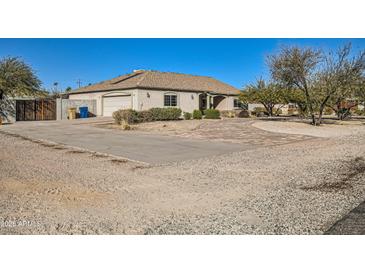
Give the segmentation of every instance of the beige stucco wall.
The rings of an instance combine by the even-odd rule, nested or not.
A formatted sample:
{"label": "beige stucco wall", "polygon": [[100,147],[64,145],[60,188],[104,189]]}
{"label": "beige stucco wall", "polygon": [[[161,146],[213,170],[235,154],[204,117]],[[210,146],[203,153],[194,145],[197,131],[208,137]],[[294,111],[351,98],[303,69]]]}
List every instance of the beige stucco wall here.
{"label": "beige stucco wall", "polygon": [[[110,91],[100,92],[95,92],[76,94],[70,94],[68,99],[75,99],[88,100],[92,99],[96,100],[96,110],[97,108],[96,116],[102,116],[102,97],[107,94],[112,93],[121,93],[125,94],[127,93],[131,94],[132,98],[132,108],[136,110],[147,110],[154,107],[164,107],[164,94],[177,94],[177,107],[182,109],[183,112],[188,112],[192,113],[194,109],[199,109],[199,92],[178,92],[174,91],[152,90],[135,89],[133,90]],[[216,108],[219,110],[232,110],[234,107],[233,101],[236,96],[228,96],[221,101]]]}
{"label": "beige stucco wall", "polygon": [[[289,105],[284,105],[284,106],[279,104],[274,106],[276,107],[274,108],[281,108],[282,112],[282,114],[288,114],[288,111]],[[264,108],[265,107],[261,104],[260,103],[256,104],[251,103],[249,104],[248,105],[248,109],[249,111],[253,111],[256,107],[260,107]]]}
{"label": "beige stucco wall", "polygon": [[90,99],[95,99],[96,101],[96,107],[97,111],[96,115],[98,116],[102,116],[102,107],[103,109],[102,102],[102,96],[111,93],[115,94],[113,93],[131,94],[132,98],[132,108],[136,109],[138,97],[137,90],[126,90],[122,91],[115,91],[95,92],[91,93],[71,94],[69,95],[69,99],[83,99],[81,100]]}
{"label": "beige stucco wall", "polygon": [[[155,90],[144,90],[140,89],[138,92],[138,110],[147,110],[154,107],[164,107],[164,94],[177,94],[177,107],[182,109],[183,112],[193,112],[193,110],[199,108],[199,93],[191,92],[182,92]],[[149,93],[149,98],[148,96]]]}
{"label": "beige stucco wall", "polygon": [[233,110],[234,108],[234,99],[238,97],[232,96],[226,96],[216,107],[216,109],[221,110],[219,111],[226,110]]}

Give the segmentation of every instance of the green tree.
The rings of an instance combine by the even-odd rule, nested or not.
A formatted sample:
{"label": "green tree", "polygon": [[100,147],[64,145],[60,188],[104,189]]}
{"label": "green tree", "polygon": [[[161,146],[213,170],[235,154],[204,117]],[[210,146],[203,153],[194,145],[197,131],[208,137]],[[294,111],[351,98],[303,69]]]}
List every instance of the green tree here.
{"label": "green tree", "polygon": [[358,100],[359,104],[363,105],[365,108],[365,76],[363,76],[359,81],[355,88],[354,95],[355,93],[355,98]]}
{"label": "green tree", "polygon": [[298,107],[300,115],[305,117],[307,114],[307,107],[305,95],[304,96],[303,92],[297,89],[284,89],[282,93],[283,95],[283,97],[287,105],[288,104],[290,103],[294,104]]}
{"label": "green tree", "polygon": [[10,100],[11,98],[21,96],[44,96],[45,92],[41,90],[41,82],[35,74],[31,67],[18,58],[12,57],[8,57],[0,60],[0,125],[2,121],[2,118],[7,116],[7,114],[15,111],[13,103]]}
{"label": "green tree", "polygon": [[321,60],[321,52],[310,48],[290,47],[283,47],[278,54],[268,56],[267,62],[269,66],[273,79],[277,81],[289,90],[296,89],[300,90],[303,94],[305,98],[307,108],[313,124],[314,126],[316,122],[314,111],[314,106],[313,89],[319,64]]}
{"label": "green tree", "polygon": [[364,74],[365,68],[365,52],[363,51],[356,55],[352,54],[350,44],[341,47],[337,52],[329,52],[327,53],[309,48],[290,47],[284,48],[277,54],[268,57],[268,62],[272,76],[275,80],[284,85],[290,90],[296,89],[301,91],[304,95],[306,108],[310,114],[313,125],[321,125],[323,113],[326,107],[330,107],[336,110],[338,114],[344,113],[338,116],[341,119],[349,113],[352,106],[348,104],[348,111],[344,112],[342,106],[343,101],[354,97],[354,88]]}
{"label": "green tree", "polygon": [[274,109],[276,106],[276,112],[277,112],[282,108],[285,103],[285,100],[283,96],[282,88],[277,84],[273,82],[266,83],[263,79],[259,79],[255,84],[249,85],[244,88],[240,95],[240,100],[244,103],[248,104],[249,103],[261,103],[265,108],[269,116],[272,116],[277,113],[274,113]]}
{"label": "green tree", "polygon": [[69,85],[65,90],[66,92],[70,92],[72,89]]}
{"label": "green tree", "polygon": [[14,57],[7,57],[0,60],[0,98],[8,97],[27,96],[36,96],[42,94],[41,87],[41,82],[34,72],[32,68],[23,61],[18,58]]}
{"label": "green tree", "polygon": [[349,102],[345,104],[342,103],[355,96],[354,91],[359,81],[360,81],[365,70],[365,52],[361,51],[357,55],[351,54],[351,44],[348,44],[338,49],[335,53],[331,52],[324,54],[321,69],[318,73],[317,78],[316,89],[315,87],[316,102],[318,106],[318,124],[321,124],[323,113],[326,106],[334,109],[341,120],[346,117],[350,112],[351,108],[357,105]]}

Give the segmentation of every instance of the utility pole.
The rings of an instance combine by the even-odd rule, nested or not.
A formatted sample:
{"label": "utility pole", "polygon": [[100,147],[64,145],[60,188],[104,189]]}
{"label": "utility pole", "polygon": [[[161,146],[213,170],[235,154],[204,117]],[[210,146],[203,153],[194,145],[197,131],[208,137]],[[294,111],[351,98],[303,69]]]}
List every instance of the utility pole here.
{"label": "utility pole", "polygon": [[52,92],[57,93],[58,91],[58,85],[59,83],[58,82],[54,82],[53,84],[54,88],[54,91]]}
{"label": "utility pole", "polygon": [[79,88],[81,87],[81,82],[82,84],[81,79],[79,79],[75,82],[77,83]]}

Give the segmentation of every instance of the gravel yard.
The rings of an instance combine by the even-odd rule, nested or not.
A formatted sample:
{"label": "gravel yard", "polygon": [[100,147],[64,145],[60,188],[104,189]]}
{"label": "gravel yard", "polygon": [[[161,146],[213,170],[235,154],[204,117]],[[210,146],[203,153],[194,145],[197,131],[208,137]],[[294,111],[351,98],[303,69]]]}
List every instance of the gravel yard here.
{"label": "gravel yard", "polygon": [[[265,146],[284,144],[301,140],[310,139],[310,137],[302,134],[283,134],[279,132],[275,133],[255,128],[250,125],[257,123],[255,119],[229,118],[231,119],[213,120],[191,120],[169,121],[162,121],[138,124],[132,126],[132,131],[165,135],[170,136],[184,137],[190,139],[196,139],[220,142],[225,142]],[[121,126],[110,123],[102,125],[97,126],[121,130]]]}
{"label": "gravel yard", "polygon": [[[286,135],[294,141],[258,147],[251,150],[157,166],[142,165],[111,157],[56,145],[40,143],[0,133],[0,234],[322,234],[336,222],[364,200],[365,186],[364,154],[365,150],[365,126],[358,126],[356,134],[326,138],[308,138],[296,139],[295,135]],[[272,133],[255,128],[244,125],[267,137]]]}
{"label": "gravel yard", "polygon": [[252,123],[254,127],[267,131],[286,134],[305,135],[319,137],[342,137],[360,134],[363,130],[365,123],[364,121],[350,121],[346,122],[344,121],[342,125],[334,124],[324,124],[315,127],[307,123],[300,122],[296,122],[266,121],[260,121]]}

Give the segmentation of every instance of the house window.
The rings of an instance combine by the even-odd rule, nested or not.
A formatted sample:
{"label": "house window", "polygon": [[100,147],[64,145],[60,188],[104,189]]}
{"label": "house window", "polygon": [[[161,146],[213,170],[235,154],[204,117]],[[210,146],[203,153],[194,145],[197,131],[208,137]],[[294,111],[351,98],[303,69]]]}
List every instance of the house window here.
{"label": "house window", "polygon": [[234,108],[247,109],[247,105],[242,103],[239,99],[234,99]]}
{"label": "house window", "polygon": [[169,107],[176,107],[177,105],[177,95],[170,94],[166,94],[165,96],[164,94],[164,106]]}

